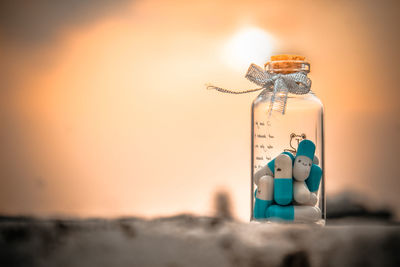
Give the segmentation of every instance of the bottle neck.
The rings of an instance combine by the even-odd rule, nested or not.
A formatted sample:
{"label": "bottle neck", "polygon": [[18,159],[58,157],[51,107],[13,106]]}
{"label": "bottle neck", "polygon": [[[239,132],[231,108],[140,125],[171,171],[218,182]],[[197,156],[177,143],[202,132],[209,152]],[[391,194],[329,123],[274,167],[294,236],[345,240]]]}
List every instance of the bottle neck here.
{"label": "bottle neck", "polygon": [[271,73],[282,74],[286,74],[298,72],[302,72],[309,73],[310,71],[310,65],[308,62],[301,60],[274,60],[266,63],[264,67],[265,67],[266,71],[270,72]]}

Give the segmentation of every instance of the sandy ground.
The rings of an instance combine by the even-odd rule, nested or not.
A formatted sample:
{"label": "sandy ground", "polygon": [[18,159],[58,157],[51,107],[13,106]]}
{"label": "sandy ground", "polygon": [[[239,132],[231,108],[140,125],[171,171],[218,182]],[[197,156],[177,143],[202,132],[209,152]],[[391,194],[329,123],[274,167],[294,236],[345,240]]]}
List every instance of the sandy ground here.
{"label": "sandy ground", "polygon": [[254,223],[245,223],[220,218],[198,217],[187,215],[181,215],[172,217],[147,220],[136,218],[127,218],[112,220],[93,219],[89,220],[39,220],[30,218],[0,217],[0,266],[151,266],[167,266],[171,267],[186,266],[328,266],[400,266],[400,225],[380,220],[363,219],[355,221],[333,219],[324,227],[299,225],[277,225]]}

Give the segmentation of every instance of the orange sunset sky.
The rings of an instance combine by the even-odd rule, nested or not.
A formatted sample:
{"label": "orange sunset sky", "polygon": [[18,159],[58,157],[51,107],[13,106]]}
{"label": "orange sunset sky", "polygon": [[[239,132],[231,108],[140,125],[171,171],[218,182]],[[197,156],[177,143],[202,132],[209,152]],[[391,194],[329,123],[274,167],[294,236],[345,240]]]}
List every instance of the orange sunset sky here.
{"label": "orange sunset sky", "polygon": [[271,54],[292,53],[305,55],[311,64],[312,89],[325,105],[325,165],[326,189],[329,196],[348,189],[367,194],[374,204],[391,206],[400,216],[398,156],[400,148],[399,87],[400,38],[398,32],[400,5],[395,1],[292,1],[160,1],[147,0],[87,1],[68,1],[62,4],[43,0],[35,2],[21,0],[0,4],[1,95],[0,210],[1,214],[47,216],[163,216],[183,212],[209,215],[212,211],[213,194],[220,189],[230,193],[235,217],[248,220],[250,204],[250,106],[257,93],[242,95],[228,95],[206,90],[205,83],[236,89],[255,88],[244,76],[249,63],[263,64]]}

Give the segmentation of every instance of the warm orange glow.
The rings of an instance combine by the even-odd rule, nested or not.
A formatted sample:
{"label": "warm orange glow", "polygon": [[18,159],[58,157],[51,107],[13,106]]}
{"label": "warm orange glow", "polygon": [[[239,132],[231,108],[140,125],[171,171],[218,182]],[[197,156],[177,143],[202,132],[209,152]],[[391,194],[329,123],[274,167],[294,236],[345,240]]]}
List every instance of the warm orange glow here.
{"label": "warm orange glow", "polygon": [[271,56],[273,47],[273,39],[268,33],[263,30],[259,28],[253,27],[248,27],[239,30],[226,44],[222,53],[221,53],[224,57],[224,59],[228,64],[231,67],[237,70],[242,70],[249,66],[249,62],[258,64],[262,66],[268,59]]}

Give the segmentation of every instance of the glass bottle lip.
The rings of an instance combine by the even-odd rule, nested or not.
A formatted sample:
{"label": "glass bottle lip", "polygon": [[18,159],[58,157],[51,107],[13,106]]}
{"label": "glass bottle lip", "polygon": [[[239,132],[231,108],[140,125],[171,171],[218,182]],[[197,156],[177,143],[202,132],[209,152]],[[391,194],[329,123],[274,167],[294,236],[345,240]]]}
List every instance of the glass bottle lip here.
{"label": "glass bottle lip", "polygon": [[306,61],[302,60],[274,60],[266,63],[265,63],[264,67],[267,72],[274,73],[289,74],[287,73],[302,72],[309,73],[310,71],[310,63]]}

